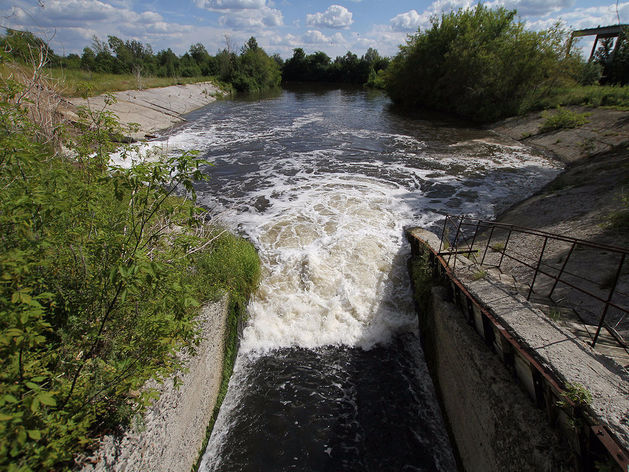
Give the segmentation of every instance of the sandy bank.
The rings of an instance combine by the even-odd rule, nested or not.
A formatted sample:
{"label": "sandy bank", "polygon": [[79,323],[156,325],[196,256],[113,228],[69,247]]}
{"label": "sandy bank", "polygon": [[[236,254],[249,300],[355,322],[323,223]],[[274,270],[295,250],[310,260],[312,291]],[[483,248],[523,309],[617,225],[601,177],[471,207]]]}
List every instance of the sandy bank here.
{"label": "sandy bank", "polygon": [[[88,106],[96,110],[106,109],[113,112],[118,118],[121,124],[126,125],[136,122],[139,126],[139,131],[129,134],[132,139],[139,140],[181,122],[185,120],[182,115],[204,106],[216,100],[216,95],[222,95],[221,90],[211,82],[204,82],[193,84],[172,86],[142,90],[132,90],[112,93],[116,102],[106,106],[107,97],[103,95],[86,99],[80,98],[72,98],[67,100],[74,106]],[[73,111],[67,111],[67,115],[72,120],[77,118]]]}

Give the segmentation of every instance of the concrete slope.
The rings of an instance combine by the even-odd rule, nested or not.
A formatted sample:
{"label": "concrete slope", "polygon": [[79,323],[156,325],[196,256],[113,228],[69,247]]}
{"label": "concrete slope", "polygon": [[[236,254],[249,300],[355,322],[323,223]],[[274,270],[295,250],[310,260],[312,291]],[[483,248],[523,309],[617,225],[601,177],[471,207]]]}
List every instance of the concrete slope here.
{"label": "concrete slope", "polygon": [[100,446],[92,457],[78,459],[84,466],[81,472],[120,472],[129,471],[174,472],[190,472],[199,455],[214,409],[221,384],[228,311],[228,296],[224,296],[222,300],[208,304],[202,308],[198,319],[203,336],[194,356],[187,358],[187,371],[178,374],[182,384],[176,388],[171,377],[162,384],[152,381],[148,383],[147,388],[155,388],[160,394],[160,398],[121,436],[106,436],[102,438]]}
{"label": "concrete slope", "polygon": [[[216,96],[222,94],[221,90],[211,82],[172,86],[142,90],[132,90],[112,93],[116,103],[106,105],[107,95],[102,95],[86,99],[80,98],[72,98],[67,100],[74,106],[88,106],[93,110],[99,110],[106,109],[112,111],[123,125],[134,123],[139,124],[139,131],[129,133],[129,137],[135,140],[142,139],[185,120],[182,115],[204,106],[216,100]],[[73,112],[67,112],[70,120],[77,119]]]}

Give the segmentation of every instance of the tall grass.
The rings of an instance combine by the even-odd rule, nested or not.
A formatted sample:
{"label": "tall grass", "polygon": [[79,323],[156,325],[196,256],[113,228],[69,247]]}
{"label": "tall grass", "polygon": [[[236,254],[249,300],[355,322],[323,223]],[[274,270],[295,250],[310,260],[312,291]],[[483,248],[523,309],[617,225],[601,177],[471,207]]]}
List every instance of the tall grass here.
{"label": "tall grass", "polygon": [[530,103],[523,111],[529,111],[574,105],[578,106],[601,107],[629,111],[629,87],[617,86],[609,86],[591,85],[589,86],[578,86],[558,88],[552,91],[552,93],[540,99],[534,103]]}
{"label": "tall grass", "polygon": [[[55,83],[55,87],[59,93],[67,97],[94,96],[109,92],[113,92],[146,88],[164,87],[168,86],[212,81],[217,82],[211,77],[202,76],[196,77],[143,77],[139,78],[132,74],[117,74],[90,72],[82,70],[55,68],[47,68],[46,73],[49,79]],[[14,64],[0,64],[0,77],[6,79],[12,75],[19,74],[29,74],[32,68],[27,66]]]}

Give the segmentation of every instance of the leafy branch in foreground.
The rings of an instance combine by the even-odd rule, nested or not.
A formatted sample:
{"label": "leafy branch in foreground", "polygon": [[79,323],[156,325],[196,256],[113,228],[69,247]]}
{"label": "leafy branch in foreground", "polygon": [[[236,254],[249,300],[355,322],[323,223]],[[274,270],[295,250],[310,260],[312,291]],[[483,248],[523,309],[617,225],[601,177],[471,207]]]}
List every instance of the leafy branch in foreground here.
{"label": "leafy branch in foreground", "polygon": [[[257,257],[248,244],[231,255],[221,250],[226,244],[240,247],[237,238],[206,227],[204,211],[194,206],[194,182],[207,178],[202,169],[205,163],[192,153],[139,164],[129,169],[107,166],[112,140],[120,131],[112,114],[83,110],[77,133],[67,144],[75,158],[56,157],[47,145],[38,143],[36,128],[13,98],[22,90],[17,83],[3,83],[0,110],[0,470],[21,471],[69,468],[76,453],[90,447],[99,435],[119,428],[153,399],[154,393],[141,388],[149,378],[161,379],[182,367],[178,351],[195,348],[198,333],[195,318],[199,304],[221,289],[242,283],[245,291],[254,288],[259,272]],[[229,267],[229,275],[212,273],[221,263]]]}

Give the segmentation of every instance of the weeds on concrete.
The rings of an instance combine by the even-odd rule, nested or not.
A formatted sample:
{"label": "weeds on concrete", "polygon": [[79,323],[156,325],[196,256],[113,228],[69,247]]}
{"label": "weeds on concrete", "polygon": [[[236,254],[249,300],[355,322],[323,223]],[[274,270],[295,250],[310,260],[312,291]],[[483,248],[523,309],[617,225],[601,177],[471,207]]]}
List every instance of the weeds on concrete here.
{"label": "weeds on concrete", "polygon": [[620,202],[620,207],[618,210],[611,213],[608,215],[606,226],[610,229],[618,231],[629,231],[629,195],[623,192],[619,198]]}
{"label": "weeds on concrete", "polygon": [[494,251],[498,252],[502,252],[505,248],[505,244],[501,242],[499,242],[491,245],[491,247]]}
{"label": "weeds on concrete", "polygon": [[545,132],[563,129],[568,129],[580,127],[588,122],[588,117],[592,114],[588,113],[577,113],[567,109],[557,106],[554,113],[548,111],[542,112],[542,117],[544,120],[540,128],[540,132]]}
{"label": "weeds on concrete", "polygon": [[561,311],[560,309],[555,307],[556,308],[550,308],[549,312],[547,314],[550,319],[554,321],[559,321],[561,317]]}
{"label": "weeds on concrete", "polygon": [[562,394],[563,400],[558,401],[557,405],[561,407],[567,407],[571,403],[579,407],[590,405],[592,401],[592,396],[590,392],[582,385],[577,383],[568,383],[565,390]]}

